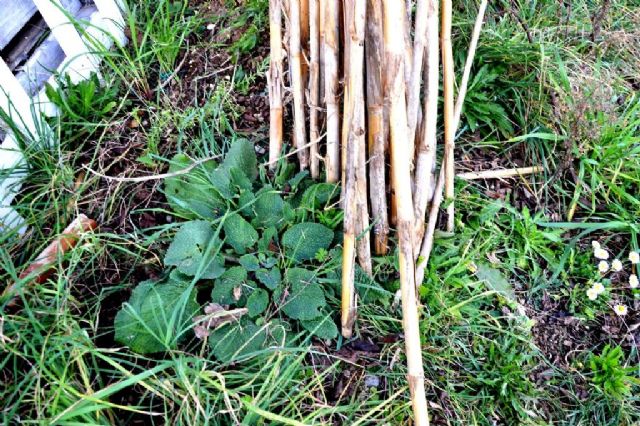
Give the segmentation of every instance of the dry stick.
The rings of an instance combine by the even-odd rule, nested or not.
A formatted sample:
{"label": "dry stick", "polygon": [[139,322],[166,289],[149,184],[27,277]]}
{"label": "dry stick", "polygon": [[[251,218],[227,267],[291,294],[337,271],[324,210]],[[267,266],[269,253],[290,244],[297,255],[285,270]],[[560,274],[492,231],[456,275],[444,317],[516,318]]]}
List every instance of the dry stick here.
{"label": "dry stick", "polygon": [[415,147],[416,130],[420,98],[420,91],[422,76],[422,68],[427,32],[428,4],[428,0],[418,0],[416,9],[412,64],[410,84],[408,88],[408,99],[407,103],[408,117],[409,141],[412,146]]}
{"label": "dry stick", "polygon": [[[357,257],[362,267],[371,274],[371,260],[368,233],[368,218],[366,188],[366,171],[364,106],[363,75],[364,49],[364,32],[366,5],[365,0],[347,0],[344,5],[345,9],[345,33],[350,55],[345,58],[346,67],[345,72],[345,98],[343,132],[343,146],[345,150],[344,185],[344,241],[342,285],[343,290],[342,334],[347,338],[351,336],[356,313],[354,289],[355,270],[354,257]],[[356,236],[360,238],[356,241],[357,256],[353,249]]]}
{"label": "dry stick", "polygon": [[454,133],[458,128],[463,105],[467,90],[471,70],[473,63],[482,26],[488,2],[488,0],[482,0],[478,12],[474,26],[465,64],[463,74],[454,110]]}
{"label": "dry stick", "polygon": [[367,79],[366,84],[367,108],[369,171],[369,187],[372,213],[374,238],[374,254],[379,255],[385,255],[388,250],[388,242],[389,226],[387,208],[385,169],[386,145],[386,132],[384,128],[388,127],[384,118],[383,65],[384,52],[383,37],[382,0],[367,0],[366,56],[366,71]]}
{"label": "dry stick", "polygon": [[270,66],[268,76],[268,82],[270,105],[270,132],[269,155],[270,169],[275,169],[277,165],[277,159],[280,155],[282,150],[283,131],[282,80],[283,69],[282,40],[281,24],[282,18],[281,0],[269,0],[269,7],[270,31]]}
{"label": "dry stick", "polygon": [[307,84],[309,76],[309,66],[307,59],[309,56],[310,24],[309,11],[309,0],[299,0],[300,8],[300,19],[301,43],[302,57],[303,59],[301,63],[303,87],[307,87]]}
{"label": "dry stick", "polygon": [[309,153],[308,149],[299,149],[306,144],[306,127],[304,109],[304,98],[302,68],[300,14],[300,0],[289,0],[289,13],[290,35],[289,33],[291,79],[293,95],[293,100],[294,138],[295,144],[298,149],[298,158],[301,170],[307,169],[309,162]]}
{"label": "dry stick", "polygon": [[422,426],[429,424],[427,404],[425,390],[419,324],[418,307],[415,282],[415,266],[412,234],[414,223],[414,214],[411,190],[411,173],[408,165],[411,161],[407,137],[406,94],[404,76],[404,25],[403,8],[397,7],[397,0],[383,0],[384,10],[385,72],[390,101],[390,127],[393,177],[392,184],[395,188],[397,208],[397,227],[399,250],[399,268],[402,299],[403,323],[408,370],[408,384],[410,389],[415,425]]}
{"label": "dry stick", "polygon": [[425,58],[426,62],[424,75],[425,81],[424,117],[423,121],[422,138],[418,146],[414,179],[415,186],[414,197],[415,218],[416,224],[414,238],[416,253],[419,249],[424,234],[425,218],[428,203],[431,198],[432,175],[436,160],[436,145],[438,110],[439,66],[438,13],[438,0],[427,0],[427,34]]}
{"label": "dry stick", "polygon": [[518,177],[543,172],[544,168],[541,166],[527,166],[529,167],[512,168],[508,169],[492,170],[472,172],[458,173],[456,177],[463,180],[499,179]]}
{"label": "dry stick", "polygon": [[367,188],[367,172],[365,108],[364,77],[364,52],[366,17],[366,0],[355,0],[352,25],[348,32],[351,38],[350,58],[350,66],[348,72],[349,84],[352,95],[354,108],[351,114],[350,131],[350,137],[357,145],[356,172],[356,191],[358,214],[358,218],[356,222],[357,246],[357,257],[360,265],[368,276],[372,275],[371,245],[370,240],[368,199]]}
{"label": "dry stick", "polygon": [[[454,140],[455,136],[454,115],[454,66],[451,40],[452,10],[451,0],[442,0],[441,18],[442,20],[441,43],[443,67],[444,107],[444,151],[443,166],[445,169],[445,198],[451,200],[454,196],[454,175],[455,171],[454,162]],[[454,204],[452,200],[447,209],[447,231],[452,232],[454,228]]]}
{"label": "dry stick", "polygon": [[325,66],[324,72],[325,101],[327,113],[326,160],[325,158],[326,178],[327,182],[334,183],[338,182],[340,178],[340,114],[338,100],[339,80],[338,76],[339,14],[337,1],[332,0],[325,1],[324,22],[324,42],[323,46]]}
{"label": "dry stick", "polygon": [[312,178],[316,179],[320,176],[318,143],[320,132],[318,117],[320,94],[319,95],[320,52],[319,13],[319,0],[309,0],[309,17],[310,39],[310,56],[309,79],[309,96],[310,118],[310,139],[312,143],[310,151],[310,169]]}
{"label": "dry stick", "polygon": [[[400,0],[398,7],[402,7],[404,22],[404,59],[405,65],[404,74],[406,87],[411,87],[411,72],[413,65],[413,55],[412,48],[413,44],[411,40],[411,30],[412,26],[411,19],[411,1],[409,0],[403,2]],[[404,94],[408,96],[408,92]]]}
{"label": "dry stick", "polygon": [[[53,272],[53,266],[59,255],[64,255],[67,251],[76,246],[82,233],[91,231],[97,227],[97,223],[93,220],[82,214],[80,214],[68,227],[64,229],[61,235],[41,252],[37,257],[20,275],[20,279],[32,277],[34,283],[42,284],[50,277]],[[7,306],[14,306],[16,294],[13,293],[16,289],[16,282],[6,287],[2,294],[3,298],[5,296],[11,297]]]}
{"label": "dry stick", "polygon": [[[427,222],[428,227],[423,238],[420,254],[420,262],[416,267],[416,282],[421,283],[424,277],[424,272],[430,256],[433,245],[436,223],[442,199],[442,193],[447,178],[446,173],[446,165],[443,163],[437,182]],[[474,56],[481,29],[481,25],[484,17],[484,11],[486,10],[487,0],[483,0],[480,6],[474,27],[470,47],[473,47],[473,51],[470,49],[466,59],[464,74],[469,74]],[[469,77],[463,75],[458,99],[456,105],[456,113],[454,113],[454,120],[452,132],[455,133],[459,125],[460,114],[464,101],[464,97],[466,94]]]}

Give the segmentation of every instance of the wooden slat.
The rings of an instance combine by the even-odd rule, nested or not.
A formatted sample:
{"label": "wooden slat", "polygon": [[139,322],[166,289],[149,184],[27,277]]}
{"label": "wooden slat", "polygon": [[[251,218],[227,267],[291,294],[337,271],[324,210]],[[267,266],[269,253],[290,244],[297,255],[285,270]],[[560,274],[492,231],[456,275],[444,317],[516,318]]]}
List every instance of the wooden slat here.
{"label": "wooden slat", "polygon": [[35,4],[30,0],[0,0],[0,49],[4,49],[11,41],[22,29],[27,22],[32,18],[37,11]]}
{"label": "wooden slat", "polygon": [[67,66],[66,70],[69,74],[73,82],[78,82],[87,78],[91,72],[97,71],[97,61],[89,51],[82,38],[72,23],[71,24],[68,17],[61,9],[60,0],[34,0],[37,7],[68,59],[64,62]]}
{"label": "wooden slat", "polygon": [[14,121],[22,130],[25,130],[33,135],[37,134],[37,126],[32,112],[31,99],[27,93],[22,87],[5,62],[0,57],[0,106]]}

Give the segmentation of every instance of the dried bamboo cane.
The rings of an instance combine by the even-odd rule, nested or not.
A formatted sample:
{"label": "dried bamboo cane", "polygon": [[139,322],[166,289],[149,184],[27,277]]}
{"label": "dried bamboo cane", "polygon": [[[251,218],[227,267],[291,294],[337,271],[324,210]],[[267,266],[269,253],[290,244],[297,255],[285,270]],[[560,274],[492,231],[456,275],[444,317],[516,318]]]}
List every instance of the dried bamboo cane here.
{"label": "dried bamboo cane", "polygon": [[438,0],[427,0],[427,29],[426,42],[425,89],[424,112],[422,135],[417,151],[416,161],[414,201],[416,226],[415,231],[415,244],[416,252],[419,248],[424,234],[425,217],[428,202],[431,197],[432,175],[436,159],[436,145],[438,110],[439,62],[438,17]]}
{"label": "dried bamboo cane", "polygon": [[318,117],[320,99],[319,89],[320,83],[319,79],[320,67],[320,51],[319,12],[319,0],[309,0],[309,5],[310,51],[309,83],[310,133],[310,169],[312,178],[316,179],[320,176],[319,159],[319,152],[318,148],[320,136],[320,131]]}
{"label": "dried bamboo cane", "polygon": [[339,13],[337,1],[332,0],[325,1],[324,22],[324,43],[322,47],[324,54],[324,75],[325,101],[327,113],[326,148],[326,157],[325,161],[326,175],[327,182],[335,183],[340,180],[340,114],[338,100],[339,81],[338,74],[339,21]]}
{"label": "dried bamboo cane", "polygon": [[387,204],[385,170],[386,144],[386,123],[384,117],[384,94],[382,85],[384,49],[383,42],[382,0],[367,0],[366,56],[366,71],[367,79],[366,84],[367,106],[368,142],[369,166],[369,187],[372,213],[374,238],[374,254],[379,255],[385,255],[388,250],[388,240],[389,228]]}
{"label": "dried bamboo cane", "polygon": [[348,80],[353,103],[353,109],[351,113],[350,130],[350,136],[357,145],[356,172],[356,192],[359,215],[356,223],[357,243],[357,257],[360,265],[368,275],[372,275],[371,245],[370,240],[368,199],[367,192],[367,172],[366,139],[364,77],[364,54],[366,11],[366,0],[355,0],[353,5],[351,25],[348,32],[351,38],[350,55],[348,74]]}
{"label": "dried bamboo cane", "polygon": [[443,165],[445,169],[445,198],[451,201],[447,209],[447,230],[451,233],[454,229],[454,218],[455,208],[452,200],[454,197],[454,176],[455,172],[454,161],[455,126],[454,121],[454,66],[451,40],[452,10],[451,0],[442,0],[441,4],[442,8],[441,12],[442,26],[441,35],[443,70],[444,104],[444,152]]}
{"label": "dried bamboo cane", "polygon": [[[413,55],[412,48],[413,44],[411,40],[411,30],[412,26],[411,21],[411,0],[406,0],[404,3],[400,0],[398,6],[395,6],[402,8],[404,21],[404,58],[405,66],[404,70],[405,82],[406,88],[410,87],[411,81],[411,72],[413,64]],[[404,94],[408,96],[408,93]]]}
{"label": "dried bamboo cane", "polygon": [[408,88],[408,106],[407,110],[408,117],[409,139],[415,148],[416,131],[421,89],[420,91],[422,76],[422,67],[426,41],[428,12],[428,0],[418,0],[416,9],[415,22],[414,40],[412,52],[413,54],[410,84]]}
{"label": "dried bamboo cane", "polygon": [[[366,0],[346,0],[344,5],[345,9],[345,33],[349,49],[349,56],[345,58],[345,100],[343,130],[345,137],[343,144],[345,151],[345,186],[344,203],[345,217],[344,246],[350,249],[344,251],[344,263],[342,279],[343,297],[343,309],[347,307],[347,302],[354,301],[354,279],[353,254],[351,250],[352,241],[356,236],[357,257],[364,270],[370,274],[371,268],[370,244],[368,234],[368,216],[366,186],[366,163],[363,65],[364,61],[364,33],[366,9]],[[343,311],[342,333],[346,337],[350,337],[355,316],[355,307],[352,303],[347,312]]]}
{"label": "dried bamboo cane", "polygon": [[310,28],[309,5],[309,0],[299,0],[300,8],[300,33],[302,58],[301,62],[302,88],[307,87],[309,76],[309,65],[308,61],[309,55]]}
{"label": "dried bamboo cane", "polygon": [[282,17],[281,0],[269,0],[269,7],[270,31],[270,67],[268,75],[268,82],[270,105],[270,132],[269,155],[269,168],[273,171],[277,166],[277,162],[282,151],[283,129],[282,82],[283,67],[282,42],[282,34],[281,29]]}
{"label": "dried bamboo cane", "polygon": [[306,128],[304,108],[304,97],[302,67],[300,13],[300,0],[289,0],[289,22],[290,26],[289,43],[289,47],[291,78],[293,97],[293,102],[294,138],[301,170],[307,169],[309,164],[309,150],[306,146]]}
{"label": "dried bamboo cane", "polygon": [[454,127],[457,131],[461,116],[462,108],[466,94],[471,69],[475,55],[476,50],[488,2],[488,0],[482,0],[478,12],[474,26],[466,60],[462,78],[454,110]]}
{"label": "dried bamboo cane", "polygon": [[[433,246],[436,223],[440,207],[442,200],[443,190],[446,184],[446,166],[443,164],[440,171],[433,198],[428,220],[427,219],[428,227],[424,235],[420,252],[420,257],[421,261],[416,267],[416,282],[421,283],[424,277],[424,272],[429,260]],[[467,89],[467,85],[472,62],[474,57],[487,4],[487,0],[483,0],[480,6],[474,27],[469,51],[465,63],[465,69],[466,79],[464,75],[456,104],[458,113],[453,115],[453,133],[455,134],[459,125],[460,115]]]}
{"label": "dried bamboo cane", "polygon": [[386,86],[389,90],[390,104],[390,130],[391,140],[393,184],[396,190],[399,251],[399,266],[403,314],[403,326],[405,337],[405,345],[408,367],[408,380],[412,403],[415,424],[421,426],[429,424],[420,339],[418,308],[415,283],[415,266],[412,234],[414,223],[414,213],[411,189],[411,173],[408,165],[411,161],[407,137],[406,88],[404,78],[404,20],[402,8],[397,7],[397,0],[383,0]]}

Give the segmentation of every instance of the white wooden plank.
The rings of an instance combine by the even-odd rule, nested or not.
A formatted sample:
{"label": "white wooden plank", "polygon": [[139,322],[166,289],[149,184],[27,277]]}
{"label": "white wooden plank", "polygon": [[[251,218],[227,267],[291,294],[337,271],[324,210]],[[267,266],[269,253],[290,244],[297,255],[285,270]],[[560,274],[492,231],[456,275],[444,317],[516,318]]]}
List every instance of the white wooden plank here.
{"label": "white wooden plank", "polygon": [[113,0],[93,0],[96,6],[106,23],[105,30],[109,32],[120,46],[124,44],[126,40],[124,33],[125,21],[118,4]]}
{"label": "white wooden plank", "polygon": [[9,206],[17,194],[21,186],[21,182],[26,172],[24,159],[22,154],[15,139],[12,135],[7,135],[0,147],[0,232],[10,229],[19,228],[20,235],[25,231],[24,224],[24,220]]}
{"label": "white wooden plank", "polygon": [[32,135],[36,135],[38,126],[35,121],[31,103],[31,99],[8,67],[4,60],[0,58],[0,106],[14,121],[21,129],[27,131]]}
{"label": "white wooden plank", "polygon": [[8,206],[13,200],[20,188],[20,183],[26,173],[24,158],[14,137],[9,134],[0,146],[0,206]]}
{"label": "white wooden plank", "polygon": [[5,48],[10,42],[22,29],[27,22],[33,17],[37,10],[35,4],[30,0],[0,0],[0,49]]}
{"label": "white wooden plank", "polygon": [[90,74],[97,71],[97,62],[93,55],[89,54],[89,51],[82,38],[63,10],[59,0],[34,0],[37,7],[67,57],[65,61],[65,71],[68,72],[73,82],[78,82],[89,77]]}
{"label": "white wooden plank", "polygon": [[4,207],[0,206],[0,232],[5,232],[17,229],[18,235],[23,235],[27,228],[26,228],[24,219],[11,207]]}

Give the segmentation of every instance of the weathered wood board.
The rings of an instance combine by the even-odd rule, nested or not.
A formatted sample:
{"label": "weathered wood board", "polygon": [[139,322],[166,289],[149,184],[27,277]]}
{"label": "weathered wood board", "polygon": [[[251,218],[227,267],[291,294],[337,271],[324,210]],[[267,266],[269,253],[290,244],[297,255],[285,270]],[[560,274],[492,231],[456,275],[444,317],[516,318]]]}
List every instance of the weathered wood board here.
{"label": "weathered wood board", "polygon": [[21,30],[24,26],[37,12],[37,8],[32,0],[0,0],[0,49],[4,49],[10,42]]}

